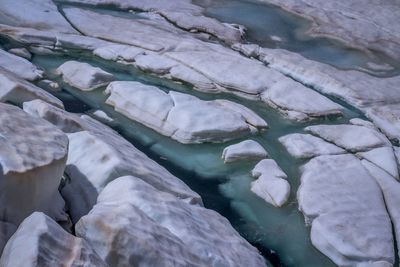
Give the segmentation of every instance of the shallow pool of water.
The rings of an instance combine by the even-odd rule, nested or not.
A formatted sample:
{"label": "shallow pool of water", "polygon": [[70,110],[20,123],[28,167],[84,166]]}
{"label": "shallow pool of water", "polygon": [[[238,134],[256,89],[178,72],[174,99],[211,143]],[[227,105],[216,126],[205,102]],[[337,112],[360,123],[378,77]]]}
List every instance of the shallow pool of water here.
{"label": "shallow pool of water", "polygon": [[[67,60],[76,59],[84,61],[113,73],[117,80],[135,80],[154,85],[164,90],[174,90],[192,94],[206,100],[221,98],[228,99],[245,105],[251,108],[269,123],[270,129],[260,134],[249,138],[257,141],[266,148],[272,158],[276,160],[285,172],[292,187],[291,197],[288,204],[282,208],[274,208],[253,194],[250,190],[250,184],[253,179],[249,174],[256,162],[224,164],[220,157],[224,148],[228,145],[241,141],[237,140],[221,144],[183,145],[121,115],[114,111],[112,107],[104,104],[106,97],[103,88],[90,92],[83,92],[63,84],[65,92],[55,94],[66,102],[66,108],[70,111],[76,112],[89,111],[87,107],[103,110],[116,120],[113,127],[137,147],[181,179],[202,196],[206,207],[216,210],[230,220],[232,224],[245,238],[258,247],[265,257],[276,266],[308,266],[313,267],[328,266],[334,266],[329,259],[316,250],[311,244],[309,234],[309,228],[305,226],[303,216],[298,210],[296,198],[296,192],[299,185],[299,168],[303,162],[292,158],[276,138],[289,133],[302,132],[305,124],[292,122],[287,120],[274,110],[262,103],[242,99],[238,97],[225,94],[213,95],[201,93],[193,90],[189,86],[181,85],[146,74],[132,68],[118,66],[89,57],[71,57],[35,56],[33,62],[44,69],[49,73],[53,73],[54,69]],[[343,123],[354,117],[362,117],[356,110],[347,109],[344,117],[331,120],[319,120],[311,123]],[[62,83],[58,77],[50,77]],[[80,101],[71,101],[75,97]]]}
{"label": "shallow pool of water", "polygon": [[[246,35],[246,40],[252,43],[256,43],[263,47],[274,48],[281,48],[299,53],[308,58],[314,60],[332,65],[342,69],[354,69],[363,70],[375,75],[384,77],[398,75],[400,74],[400,63],[390,59],[382,54],[370,55],[357,50],[348,48],[340,43],[332,39],[322,38],[314,38],[307,36],[306,31],[310,26],[310,22],[303,18],[294,15],[278,7],[255,0],[211,0],[207,1],[199,0],[194,0],[195,3],[205,8],[205,14],[221,21],[232,23],[237,23],[243,25],[247,28]],[[378,71],[371,68],[368,63],[392,66],[393,70]]]}

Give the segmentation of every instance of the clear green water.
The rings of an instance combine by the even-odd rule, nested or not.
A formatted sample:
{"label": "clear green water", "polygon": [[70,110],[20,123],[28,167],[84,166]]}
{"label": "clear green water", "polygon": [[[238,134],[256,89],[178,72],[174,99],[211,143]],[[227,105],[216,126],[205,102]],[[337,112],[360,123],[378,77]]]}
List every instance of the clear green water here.
{"label": "clear green water", "polygon": [[[252,179],[249,173],[257,162],[250,162],[230,164],[225,165],[220,158],[223,149],[228,145],[241,141],[237,140],[222,144],[183,145],[137,123],[130,120],[115,112],[113,108],[103,103],[107,96],[103,93],[104,88],[89,92],[82,92],[64,84],[65,92],[56,95],[66,102],[66,108],[73,112],[86,112],[90,113],[90,109],[102,109],[115,119],[113,127],[136,146],[169,170],[202,196],[206,207],[216,210],[229,219],[232,224],[246,239],[259,248],[263,255],[275,266],[335,266],[311,245],[309,237],[309,228],[305,226],[303,217],[297,208],[296,193],[299,183],[299,166],[304,162],[291,158],[282,145],[278,142],[277,138],[288,133],[301,132],[305,124],[290,122],[275,111],[264,104],[224,94],[216,95],[210,95],[197,92],[193,90],[188,86],[178,84],[148,75],[134,69],[124,68],[102,61],[91,58],[75,58],[102,68],[113,73],[118,80],[135,80],[154,85],[164,90],[174,90],[192,94],[202,99],[209,100],[219,98],[227,99],[249,106],[269,123],[270,129],[258,135],[250,137],[263,145],[288,175],[292,190],[289,204],[281,208],[274,208],[256,196],[249,190]],[[64,61],[72,59],[71,57],[35,56],[33,62],[50,73]],[[343,118],[320,120],[311,123],[335,123],[346,122],[351,118],[361,116],[356,110],[347,109]],[[73,101],[75,97],[80,101]]]}
{"label": "clear green water", "polygon": [[[208,1],[198,0],[194,0],[195,3],[205,8],[205,14],[221,21],[232,23],[237,23],[243,25],[247,28],[246,37],[247,41],[258,44],[263,47],[274,48],[280,48],[299,53],[310,59],[326,63],[342,69],[357,69],[366,71],[374,75],[384,77],[398,75],[400,74],[400,63],[393,61],[381,54],[369,55],[354,49],[350,49],[338,42],[332,39],[322,38],[312,38],[306,35],[306,31],[310,27],[310,23],[305,19],[296,16],[278,7],[255,0],[212,0]],[[384,71],[375,71],[367,65],[368,61],[381,65],[386,63],[392,66],[394,70]],[[279,37],[281,41],[274,40],[272,36]]]}

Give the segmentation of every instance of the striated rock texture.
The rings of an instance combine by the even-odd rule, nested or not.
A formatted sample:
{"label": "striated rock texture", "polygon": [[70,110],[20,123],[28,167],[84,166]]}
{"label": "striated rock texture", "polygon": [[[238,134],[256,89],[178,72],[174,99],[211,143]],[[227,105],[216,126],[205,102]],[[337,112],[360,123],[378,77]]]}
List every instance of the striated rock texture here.
{"label": "striated rock texture", "polygon": [[55,222],[51,218],[40,212],[35,212],[23,221],[7,244],[0,259],[0,266],[5,267],[52,267],[56,266],[87,267],[106,267],[108,266],[96,253],[85,240],[74,236],[66,232]]}
{"label": "striated rock texture", "polygon": [[173,91],[166,93],[156,87],[147,85],[137,82],[113,82],[107,88],[105,92],[111,94],[105,102],[115,107],[116,111],[155,130],[160,133],[178,141],[184,143],[221,142],[245,136],[267,127],[267,123],[256,114],[243,106],[225,101],[221,102],[215,101],[205,101],[193,96]]}
{"label": "striated rock texture", "polygon": [[42,211],[51,217],[56,220],[66,220],[66,216],[63,210],[64,206],[64,202],[59,193],[58,189],[65,166],[67,158],[68,148],[68,138],[64,133],[43,119],[32,117],[18,108],[10,105],[0,103],[0,193],[0,219],[17,225],[26,217],[34,211]]}
{"label": "striated rock texture", "polygon": [[[225,218],[215,212],[196,205],[192,205],[168,193],[162,192],[134,176],[126,176],[117,179],[107,185],[98,198],[97,203],[93,210],[76,224],[76,233],[90,242],[102,257],[112,266],[141,265],[175,264],[179,266],[245,266],[265,266],[264,260],[253,247],[236,232]],[[148,251],[152,253],[141,253],[139,257],[135,254],[139,251]],[[110,215],[117,211],[119,216]],[[156,242],[150,242],[155,239],[159,240]],[[126,253],[119,253],[122,249]]]}
{"label": "striated rock texture", "polygon": [[261,0],[281,7],[296,14],[307,18],[312,21],[311,29],[307,32],[313,36],[326,36],[341,40],[349,46],[366,50],[375,51],[379,51],[400,61],[400,30],[398,26],[400,19],[400,2],[391,0],[363,0],[353,1],[341,0],[328,2],[323,0]]}

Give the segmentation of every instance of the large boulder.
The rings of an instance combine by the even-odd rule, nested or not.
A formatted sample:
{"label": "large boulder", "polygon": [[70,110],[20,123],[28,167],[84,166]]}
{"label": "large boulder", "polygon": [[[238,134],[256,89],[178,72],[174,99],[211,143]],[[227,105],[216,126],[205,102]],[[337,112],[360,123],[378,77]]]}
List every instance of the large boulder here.
{"label": "large boulder", "polygon": [[387,264],[381,266],[390,266],[394,264],[394,241],[392,233],[392,226],[379,185],[363,166],[358,158],[353,155],[347,154],[343,155],[330,155],[317,157],[308,162],[304,167],[298,194],[299,207],[305,217],[307,222],[311,224],[311,240],[313,245],[339,266],[358,266],[358,264]]}
{"label": "large boulder", "polygon": [[68,151],[68,139],[66,135],[56,127],[42,119],[33,117],[16,107],[9,105],[0,103],[0,191],[0,220],[10,222],[17,225],[25,218],[34,211],[43,211],[55,220],[67,220],[66,215],[63,210],[64,206],[64,201],[59,193],[58,188],[65,168]]}
{"label": "large boulder", "polygon": [[23,221],[7,244],[0,259],[0,266],[5,267],[34,267],[39,266],[43,267],[66,266],[76,266],[89,267],[93,266],[100,267],[106,267],[108,266],[96,253],[85,240],[74,236],[68,233],[64,230],[54,221],[51,218],[40,212],[35,212]]}
{"label": "large boulder", "polygon": [[[156,244],[151,244],[157,249],[159,245],[163,246],[157,250],[161,260],[168,259],[177,262],[178,267],[190,259],[197,265],[206,266],[265,266],[264,260],[255,248],[248,243],[235,231],[227,220],[216,212],[197,205],[192,205],[168,193],[162,192],[138,178],[131,176],[126,176],[115,180],[107,185],[98,198],[97,203],[93,211],[79,221],[76,226],[76,233],[88,240],[105,257],[118,247],[125,247],[126,255],[115,253],[108,259],[125,261],[127,257],[136,251],[142,251],[146,252],[147,245],[141,241],[146,235],[152,239],[154,235],[160,235]],[[149,253],[142,256],[131,257],[137,261],[149,259],[154,262],[153,254]],[[127,240],[140,240],[140,242],[129,241],[129,247],[125,245]],[[119,212],[120,216],[113,215],[116,208]],[[167,256],[168,251],[172,253],[171,258]],[[190,253],[195,256],[189,258]]]}
{"label": "large boulder", "polygon": [[[166,93],[156,87],[147,85],[137,82],[113,82],[107,87],[106,92],[111,94],[105,103],[112,105],[116,110],[124,115],[182,143],[222,142],[233,139],[245,136],[267,127],[267,123],[253,112],[243,106],[235,109],[228,105],[215,101],[203,101],[196,97],[190,95],[172,91]],[[250,124],[255,121],[254,125]]]}

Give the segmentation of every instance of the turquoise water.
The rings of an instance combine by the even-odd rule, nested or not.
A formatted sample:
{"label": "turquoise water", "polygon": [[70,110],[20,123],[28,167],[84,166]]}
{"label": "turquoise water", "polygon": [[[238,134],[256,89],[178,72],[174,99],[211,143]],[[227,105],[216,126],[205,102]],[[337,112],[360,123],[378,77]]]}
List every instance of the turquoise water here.
{"label": "turquoise water", "polygon": [[[246,40],[252,43],[256,43],[263,47],[274,48],[281,48],[299,53],[310,59],[326,63],[342,69],[361,69],[377,76],[387,77],[386,76],[400,75],[400,64],[381,54],[371,55],[366,54],[357,50],[348,48],[333,39],[321,38],[312,38],[306,35],[306,31],[310,26],[310,22],[300,17],[298,17],[278,7],[255,0],[213,0],[209,1],[195,0],[195,3],[205,8],[205,14],[221,21],[232,23],[237,23],[243,25],[247,28],[246,35]],[[366,64],[372,62],[380,65],[384,64],[388,64],[392,66],[394,70],[384,71],[375,71]],[[282,41],[276,41],[277,36]]]}
{"label": "turquoise water", "polygon": [[[106,97],[103,88],[90,92],[82,92],[63,84],[64,92],[57,97],[67,100],[66,106],[69,111],[91,113],[91,109],[102,109],[115,119],[114,128],[141,150],[168,169],[202,196],[206,207],[216,210],[229,219],[232,224],[245,238],[258,247],[265,257],[276,266],[335,266],[311,245],[309,237],[309,228],[305,226],[303,217],[297,209],[296,192],[299,185],[299,167],[303,162],[290,157],[284,148],[277,140],[280,136],[295,132],[302,132],[305,124],[292,122],[287,120],[274,110],[262,103],[246,100],[230,95],[223,94],[215,95],[204,94],[193,90],[189,86],[176,84],[170,81],[157,78],[127,67],[121,67],[89,57],[77,57],[76,59],[84,61],[113,73],[118,80],[135,80],[154,85],[166,91],[174,90],[192,94],[202,99],[209,100],[219,98],[227,99],[249,106],[269,123],[270,129],[251,138],[262,144],[288,175],[292,190],[290,199],[288,204],[282,208],[275,208],[256,196],[249,190],[250,184],[253,179],[249,174],[256,162],[224,164],[220,157],[225,146],[241,141],[237,140],[221,144],[184,145],[161,135],[156,132],[128,119],[114,111],[112,107],[104,104]],[[72,59],[71,57],[57,57],[35,56],[32,62],[51,73],[64,61]],[[319,120],[311,123],[337,123],[346,122],[351,118],[361,116],[356,110],[347,109],[344,117],[331,120]],[[73,97],[79,99],[80,103],[85,103],[86,107],[81,109],[74,104]],[[61,83],[56,77],[51,77]]]}
{"label": "turquoise water", "polygon": [[[123,66],[86,55],[76,53],[69,56],[34,56],[33,63],[43,68],[51,79],[60,82],[63,88],[62,92],[53,93],[63,101],[68,111],[91,114],[94,109],[102,109],[116,121],[111,126],[138,148],[182,180],[202,196],[206,207],[217,211],[228,219],[239,232],[243,236],[259,249],[265,258],[275,266],[290,266],[325,267],[336,266],[312,246],[309,235],[309,228],[305,226],[303,216],[298,210],[296,195],[299,184],[300,173],[299,169],[304,162],[291,157],[278,141],[279,137],[290,133],[301,132],[306,125],[322,123],[330,124],[345,123],[350,119],[356,117],[364,118],[359,111],[347,106],[343,117],[319,119],[308,123],[295,123],[286,119],[273,109],[263,103],[246,100],[227,94],[210,95],[194,91],[189,85],[182,85],[146,74],[131,67]],[[114,74],[117,80],[133,80],[157,86],[165,91],[174,90],[194,95],[204,100],[227,99],[249,107],[268,122],[270,128],[266,131],[248,138],[258,141],[278,163],[287,174],[292,188],[288,204],[281,208],[275,208],[253,194],[249,189],[252,178],[249,173],[257,162],[224,164],[220,157],[224,148],[229,145],[244,140],[240,139],[222,144],[183,145],[121,115],[104,103],[106,96],[103,88],[90,92],[83,92],[70,87],[51,74],[63,62],[72,59],[88,62]],[[243,24],[248,28],[247,40],[268,47],[279,47],[298,52],[309,58],[331,64],[338,67],[351,69],[365,67],[366,62],[373,61],[381,63],[378,59],[372,59],[364,54],[354,50],[346,49],[339,44],[325,39],[310,39],[303,35],[308,25],[306,21],[272,6],[243,0],[214,0],[207,6],[206,13],[223,21]],[[102,12],[134,19],[142,15],[114,10],[95,9]],[[374,74],[384,76],[392,76],[395,71]]]}

